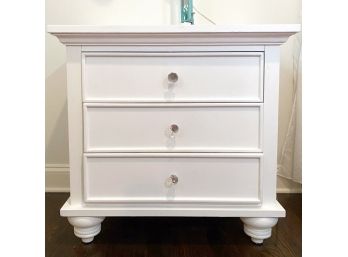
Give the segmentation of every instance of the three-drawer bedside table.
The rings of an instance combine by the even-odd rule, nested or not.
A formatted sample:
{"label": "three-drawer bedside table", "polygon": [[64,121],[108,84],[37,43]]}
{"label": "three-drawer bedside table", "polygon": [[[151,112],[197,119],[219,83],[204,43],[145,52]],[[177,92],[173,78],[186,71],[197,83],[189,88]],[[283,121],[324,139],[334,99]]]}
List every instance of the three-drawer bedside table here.
{"label": "three-drawer bedside table", "polygon": [[75,235],[88,244],[100,231],[102,222],[106,216],[195,216],[240,217],[244,225],[244,231],[256,244],[271,236],[272,227],[277,223],[279,217],[285,217],[285,211],[276,199],[279,61],[280,45],[301,29],[299,25],[245,25],[241,26],[168,26],[146,27],[90,26],[49,26],[47,31],[58,37],[67,49],[67,68],[70,180],[70,197],[61,209],[61,215],[66,217],[73,226]]}

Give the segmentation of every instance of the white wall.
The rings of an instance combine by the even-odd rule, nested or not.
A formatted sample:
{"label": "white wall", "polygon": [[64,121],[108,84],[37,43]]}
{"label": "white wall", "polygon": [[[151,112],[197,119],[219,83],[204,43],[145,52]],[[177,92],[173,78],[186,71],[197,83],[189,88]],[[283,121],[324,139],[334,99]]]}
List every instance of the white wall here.
{"label": "white wall", "polygon": [[[125,1],[117,0],[46,0],[46,23],[51,25],[74,24],[117,25],[160,25],[171,24],[171,12],[170,7],[174,0],[129,0]],[[66,93],[65,56],[65,47],[54,37],[47,33],[46,38],[46,169],[47,173],[46,188],[67,188],[68,152],[67,110]],[[202,12],[219,25],[249,23],[301,23],[301,4],[300,0],[215,0],[194,0],[194,5]],[[295,52],[294,47],[295,38],[291,38],[287,43],[282,46],[281,55],[280,92],[279,127],[279,150],[283,145],[290,116],[293,92],[293,56]],[[299,185],[280,178],[278,186],[282,191],[298,189]],[[195,15],[196,25],[208,23],[197,14]]]}

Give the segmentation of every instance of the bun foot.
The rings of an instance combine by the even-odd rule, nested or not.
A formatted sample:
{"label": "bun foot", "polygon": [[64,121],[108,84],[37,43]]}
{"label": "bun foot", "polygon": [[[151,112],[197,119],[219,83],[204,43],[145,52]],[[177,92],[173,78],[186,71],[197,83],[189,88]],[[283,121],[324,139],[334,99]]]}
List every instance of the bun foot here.
{"label": "bun foot", "polygon": [[95,236],[100,233],[101,229],[101,222],[106,218],[104,217],[68,217],[68,220],[70,224],[74,226],[74,234],[81,239],[83,243],[90,243],[94,240],[94,236]]}
{"label": "bun foot", "polygon": [[251,237],[252,242],[256,244],[262,244],[264,239],[271,237],[272,229],[273,226],[277,224],[278,218],[252,218],[246,217],[248,218],[241,218],[241,219],[244,224],[244,231],[247,235]]}

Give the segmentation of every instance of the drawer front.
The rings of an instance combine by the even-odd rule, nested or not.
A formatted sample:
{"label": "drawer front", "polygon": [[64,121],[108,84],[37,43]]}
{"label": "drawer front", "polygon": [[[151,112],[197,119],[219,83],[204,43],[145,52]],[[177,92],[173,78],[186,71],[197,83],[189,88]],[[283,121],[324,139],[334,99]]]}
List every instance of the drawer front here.
{"label": "drawer front", "polygon": [[205,106],[194,104],[173,104],[149,105],[95,104],[85,104],[84,111],[84,120],[85,152],[164,152],[168,151],[181,152],[261,152],[261,135],[262,105],[247,105],[243,106],[230,104],[226,104],[218,106]]}
{"label": "drawer front", "polygon": [[232,156],[215,157],[211,155],[207,157],[197,157],[193,155],[186,157],[173,157],[168,154],[161,156],[147,156],[141,157],[121,155],[98,156],[86,155],[84,161],[84,195],[86,203],[130,203],[180,203],[191,203],[252,204],[260,204],[260,168],[261,156]]}
{"label": "drawer front", "polygon": [[111,53],[83,53],[83,89],[84,101],[90,102],[98,101],[113,102],[111,101],[154,102],[179,101],[186,102],[261,102],[263,95],[263,52],[208,52],[204,53]]}

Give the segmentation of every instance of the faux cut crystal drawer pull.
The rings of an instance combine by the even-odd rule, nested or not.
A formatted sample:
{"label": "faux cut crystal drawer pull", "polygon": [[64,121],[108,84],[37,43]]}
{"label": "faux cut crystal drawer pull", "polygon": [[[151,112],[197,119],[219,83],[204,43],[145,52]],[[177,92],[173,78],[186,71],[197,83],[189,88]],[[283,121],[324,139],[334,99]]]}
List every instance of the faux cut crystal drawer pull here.
{"label": "faux cut crystal drawer pull", "polygon": [[171,73],[169,73],[168,76],[168,81],[172,83],[174,83],[178,81],[178,74],[173,72]]}
{"label": "faux cut crystal drawer pull", "polygon": [[172,124],[170,127],[170,136],[172,137],[176,136],[174,135],[177,134],[179,130],[179,126],[175,124]]}
{"label": "faux cut crystal drawer pull", "polygon": [[166,187],[170,188],[171,187],[174,185],[176,185],[178,182],[178,177],[175,175],[169,175],[171,176],[167,178],[165,183]]}
{"label": "faux cut crystal drawer pull", "polygon": [[174,184],[174,185],[178,183],[178,177],[175,175],[171,175],[168,180],[169,180],[170,184]]}

